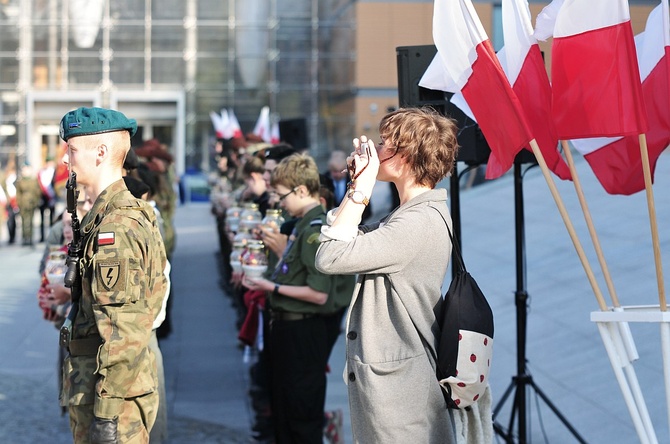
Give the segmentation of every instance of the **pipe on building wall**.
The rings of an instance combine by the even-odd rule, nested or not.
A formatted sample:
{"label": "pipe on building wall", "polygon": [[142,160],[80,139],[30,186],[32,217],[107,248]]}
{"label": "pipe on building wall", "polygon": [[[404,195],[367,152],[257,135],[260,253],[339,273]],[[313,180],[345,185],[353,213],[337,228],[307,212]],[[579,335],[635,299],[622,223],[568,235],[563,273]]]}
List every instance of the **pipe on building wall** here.
{"label": "pipe on building wall", "polygon": [[71,24],[73,40],[77,47],[84,49],[91,48],[95,44],[102,20],[106,2],[105,0],[68,0],[69,6],[69,15]]}
{"label": "pipe on building wall", "polygon": [[235,44],[237,55],[237,67],[243,84],[248,88],[256,88],[265,83],[267,68],[267,56],[269,48],[269,34],[268,27],[270,16],[270,3],[266,0],[245,0],[235,2],[236,34]]}

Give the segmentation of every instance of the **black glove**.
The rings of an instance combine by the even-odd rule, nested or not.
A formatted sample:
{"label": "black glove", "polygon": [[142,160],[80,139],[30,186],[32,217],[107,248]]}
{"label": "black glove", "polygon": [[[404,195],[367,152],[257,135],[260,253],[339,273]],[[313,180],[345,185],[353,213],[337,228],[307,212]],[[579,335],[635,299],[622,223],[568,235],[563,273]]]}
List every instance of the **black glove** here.
{"label": "black glove", "polygon": [[89,432],[91,444],[119,444],[117,431],[118,427],[118,422],[117,418],[111,419],[107,419],[95,418],[91,425]]}

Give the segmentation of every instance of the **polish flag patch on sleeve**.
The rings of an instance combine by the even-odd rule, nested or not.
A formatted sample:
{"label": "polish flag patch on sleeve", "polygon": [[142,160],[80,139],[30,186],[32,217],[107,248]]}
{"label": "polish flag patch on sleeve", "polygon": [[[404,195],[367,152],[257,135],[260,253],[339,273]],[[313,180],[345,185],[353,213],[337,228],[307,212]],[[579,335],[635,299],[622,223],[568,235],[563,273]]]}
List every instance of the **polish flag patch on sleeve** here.
{"label": "polish flag patch on sleeve", "polygon": [[100,233],[99,232],[97,241],[99,246],[112,245],[115,243],[115,233],[113,232],[106,232],[104,233]]}

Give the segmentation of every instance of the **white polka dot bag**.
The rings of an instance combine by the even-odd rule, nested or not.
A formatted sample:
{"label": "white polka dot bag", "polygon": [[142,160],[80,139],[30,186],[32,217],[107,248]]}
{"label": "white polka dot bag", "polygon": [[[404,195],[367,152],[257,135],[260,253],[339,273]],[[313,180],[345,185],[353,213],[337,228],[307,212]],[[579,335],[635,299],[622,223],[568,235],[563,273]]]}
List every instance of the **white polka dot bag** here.
{"label": "white polka dot bag", "polygon": [[456,244],[447,223],[447,228],[452,241],[456,261],[453,265],[457,271],[456,275],[452,280],[436,319],[441,328],[441,334],[437,349],[437,377],[442,387],[449,408],[465,408],[475,403],[483,394],[488,385],[489,373],[493,350],[494,319],[492,311],[484,295],[474,279],[465,268],[458,244]]}

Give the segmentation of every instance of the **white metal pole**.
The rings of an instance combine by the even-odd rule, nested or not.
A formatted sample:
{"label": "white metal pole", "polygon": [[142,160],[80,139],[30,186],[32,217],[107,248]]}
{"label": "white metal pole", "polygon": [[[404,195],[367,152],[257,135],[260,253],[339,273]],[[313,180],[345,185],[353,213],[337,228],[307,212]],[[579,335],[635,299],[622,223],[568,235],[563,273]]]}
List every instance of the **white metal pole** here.
{"label": "white metal pole", "polygon": [[665,385],[667,409],[669,428],[670,426],[670,324],[667,322],[660,322],[661,334],[661,342],[663,366],[663,370]]}
{"label": "white metal pole", "polygon": [[622,362],[617,349],[612,338],[613,334],[618,334],[618,329],[612,327],[612,323],[608,322],[597,322],[598,327],[613,370],[620,387],[623,396],[635,428],[638,434],[641,444],[651,444],[638,410],[626,378],[622,369]]}
{"label": "white metal pole", "polygon": [[631,330],[620,327],[622,323],[628,326],[627,322],[616,321],[609,323],[609,328],[612,334],[612,340],[617,349],[621,367],[622,367],[626,376],[628,384],[632,394],[641,420],[647,432],[646,433],[650,442],[654,444],[658,442],[652,422],[636,375],[635,370],[630,359],[629,348],[632,345],[635,350],[634,344],[632,339],[632,335],[627,338],[622,337],[622,331],[627,331],[629,335]]}

